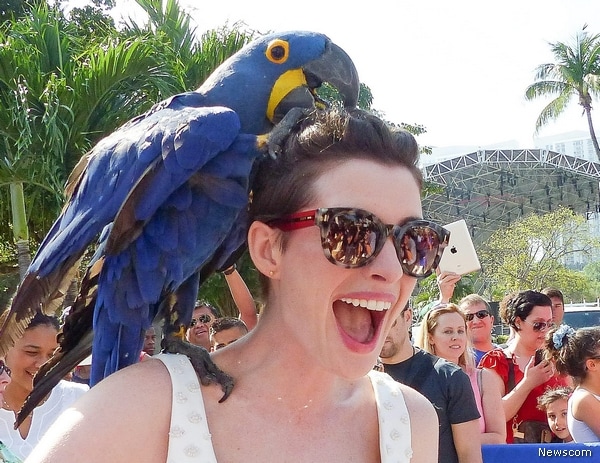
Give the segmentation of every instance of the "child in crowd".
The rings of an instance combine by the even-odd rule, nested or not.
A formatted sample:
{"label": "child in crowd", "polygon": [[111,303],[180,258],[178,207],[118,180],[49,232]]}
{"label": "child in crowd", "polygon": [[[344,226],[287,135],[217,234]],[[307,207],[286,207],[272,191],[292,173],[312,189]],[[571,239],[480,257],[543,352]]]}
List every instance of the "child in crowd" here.
{"label": "child in crowd", "polygon": [[582,328],[576,331],[567,325],[561,325],[549,332],[546,338],[546,350],[555,360],[557,369],[560,373],[570,375],[574,380],[576,387],[568,401],[567,424],[574,441],[578,443],[600,442],[600,391],[600,327]]}
{"label": "child in crowd", "polygon": [[568,400],[574,390],[569,387],[560,387],[546,390],[543,395],[538,398],[538,408],[546,413],[548,424],[553,434],[564,443],[572,442],[573,440],[567,425],[567,416]]}

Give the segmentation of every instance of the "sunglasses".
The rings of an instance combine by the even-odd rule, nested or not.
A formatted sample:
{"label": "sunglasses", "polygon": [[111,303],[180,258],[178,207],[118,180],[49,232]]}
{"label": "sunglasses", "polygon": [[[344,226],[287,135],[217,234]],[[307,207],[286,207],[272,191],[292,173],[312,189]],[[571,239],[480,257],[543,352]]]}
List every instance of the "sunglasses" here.
{"label": "sunglasses", "polygon": [[0,375],[2,375],[5,371],[10,378],[11,375],[11,371],[9,367],[3,362],[5,361],[0,360]]}
{"label": "sunglasses", "polygon": [[450,232],[435,223],[425,220],[413,220],[401,225],[385,224],[373,214],[365,210],[352,208],[320,208],[312,210],[300,212],[266,222],[270,226],[286,231],[291,231],[315,225],[319,227],[321,235],[321,244],[326,258],[333,264],[347,268],[357,268],[368,265],[381,251],[388,237],[392,236],[395,249],[404,273],[417,278],[427,277],[434,271],[448,242]]}
{"label": "sunglasses", "polygon": [[475,316],[479,319],[483,319],[490,315],[488,311],[486,310],[481,310],[474,313],[465,314],[466,321],[470,321],[469,322],[473,320]]}
{"label": "sunglasses", "polygon": [[208,324],[212,323],[213,319],[210,315],[206,314],[202,314],[197,318],[192,318],[189,327],[194,327],[197,323]]}
{"label": "sunglasses", "polygon": [[525,319],[523,321],[528,323],[532,326],[534,331],[537,332],[549,330],[555,326],[555,323],[551,321],[549,322],[531,322]]}

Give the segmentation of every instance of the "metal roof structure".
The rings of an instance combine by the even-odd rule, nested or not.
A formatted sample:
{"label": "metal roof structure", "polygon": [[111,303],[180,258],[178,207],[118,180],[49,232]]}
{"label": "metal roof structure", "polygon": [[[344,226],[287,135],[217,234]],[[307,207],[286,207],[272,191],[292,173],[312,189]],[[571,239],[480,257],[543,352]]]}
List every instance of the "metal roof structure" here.
{"label": "metal roof structure", "polygon": [[532,213],[544,214],[562,205],[589,218],[600,213],[600,163],[541,149],[497,149],[492,150],[481,150],[428,165],[422,168],[424,179],[437,187],[437,192],[427,195],[423,200],[423,209],[426,217],[442,224],[449,223],[464,218],[469,226],[475,244],[485,241],[494,231],[506,226],[517,219]]}

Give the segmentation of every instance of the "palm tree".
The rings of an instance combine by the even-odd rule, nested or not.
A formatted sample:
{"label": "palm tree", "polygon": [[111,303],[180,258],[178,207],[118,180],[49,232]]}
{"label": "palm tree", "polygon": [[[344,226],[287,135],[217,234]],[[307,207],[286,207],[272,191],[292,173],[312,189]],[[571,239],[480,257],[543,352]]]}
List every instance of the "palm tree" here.
{"label": "palm tree", "polygon": [[[113,129],[123,121],[146,109],[163,93],[172,93],[175,81],[162,70],[163,66],[154,52],[154,48],[143,38],[120,40],[114,36],[94,44],[80,40],[58,10],[41,3],[32,9],[30,15],[12,23],[11,27],[0,30],[0,105],[0,136],[3,142],[0,146],[0,187],[9,186],[12,227],[3,226],[2,231],[12,230],[19,252],[24,258],[20,265],[22,272],[27,266],[30,227],[43,235],[64,201],[63,186],[69,173],[80,157],[101,135]],[[35,211],[28,222],[25,210]]]}
{"label": "palm tree", "polygon": [[535,82],[526,89],[525,96],[527,100],[532,100],[541,96],[552,96],[556,97],[541,111],[536,122],[536,133],[549,122],[555,119],[563,113],[573,96],[577,97],[587,119],[590,134],[597,155],[600,160],[600,148],[595,133],[591,117],[592,103],[592,96],[597,96],[599,91],[600,65],[600,34],[591,35],[587,33],[586,26],[576,35],[572,46],[561,42],[550,43],[551,49],[557,63],[549,63],[538,66],[536,70]]}

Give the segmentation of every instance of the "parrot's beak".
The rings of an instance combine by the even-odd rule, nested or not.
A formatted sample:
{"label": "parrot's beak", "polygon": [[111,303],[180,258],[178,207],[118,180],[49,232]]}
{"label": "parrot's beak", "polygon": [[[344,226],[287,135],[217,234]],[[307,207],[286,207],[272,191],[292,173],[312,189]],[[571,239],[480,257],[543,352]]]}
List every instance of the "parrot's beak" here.
{"label": "parrot's beak", "polygon": [[276,105],[272,106],[272,111],[269,117],[273,123],[277,123],[293,108],[323,108],[328,105],[316,95],[316,89],[326,82],[338,91],[345,107],[349,108],[356,107],[358,99],[360,84],[356,67],[346,52],[330,41],[320,58],[312,61],[299,70],[291,71],[283,76],[276,86],[282,95]]}
{"label": "parrot's beak", "polygon": [[329,42],[325,52],[319,59],[311,62],[303,68],[309,88],[316,89],[325,81],[337,89],[346,108],[352,108],[356,107],[358,100],[360,83],[357,70],[347,53],[342,49],[333,43]]}

